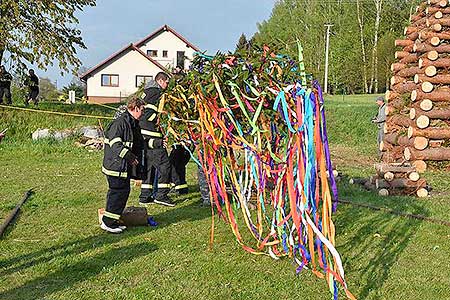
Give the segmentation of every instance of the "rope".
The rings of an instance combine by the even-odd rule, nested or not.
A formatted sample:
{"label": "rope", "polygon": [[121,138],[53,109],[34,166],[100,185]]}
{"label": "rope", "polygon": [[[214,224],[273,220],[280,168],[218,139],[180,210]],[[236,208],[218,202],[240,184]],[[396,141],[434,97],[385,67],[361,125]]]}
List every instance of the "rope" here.
{"label": "rope", "polygon": [[12,106],[0,105],[1,108],[10,109],[20,110],[22,111],[35,112],[42,113],[60,115],[65,116],[82,117],[87,118],[104,119],[111,120],[114,118],[112,117],[103,116],[87,115],[70,113],[58,112],[53,111],[41,110],[26,108]]}

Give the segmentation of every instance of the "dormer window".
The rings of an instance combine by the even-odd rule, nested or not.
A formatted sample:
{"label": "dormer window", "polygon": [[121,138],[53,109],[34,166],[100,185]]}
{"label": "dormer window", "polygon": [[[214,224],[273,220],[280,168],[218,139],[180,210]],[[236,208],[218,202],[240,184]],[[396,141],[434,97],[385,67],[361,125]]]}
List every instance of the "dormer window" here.
{"label": "dormer window", "polygon": [[147,50],[147,55],[150,57],[157,57],[158,55],[158,51],[156,50]]}

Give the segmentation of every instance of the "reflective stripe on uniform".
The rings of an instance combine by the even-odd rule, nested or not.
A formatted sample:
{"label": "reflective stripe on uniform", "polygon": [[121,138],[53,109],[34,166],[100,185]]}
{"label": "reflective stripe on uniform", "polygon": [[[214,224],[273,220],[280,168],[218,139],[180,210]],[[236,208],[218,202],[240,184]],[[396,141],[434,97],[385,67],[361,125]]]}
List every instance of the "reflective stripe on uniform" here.
{"label": "reflective stripe on uniform", "polygon": [[148,119],[149,122],[150,120],[150,122],[154,120],[157,116],[157,114],[155,113],[151,115]]}
{"label": "reflective stripe on uniform", "polygon": [[114,146],[112,145],[118,142],[122,142],[126,147],[132,147],[133,143],[134,142],[123,142],[121,137],[117,137],[111,140],[107,139],[106,140],[105,138],[104,143],[109,145],[110,147]]}
{"label": "reflective stripe on uniform", "polygon": [[122,138],[121,137],[117,137],[111,140],[105,139],[105,143],[109,144],[110,147],[112,147],[112,145],[118,142],[122,142]]}
{"label": "reflective stripe on uniform", "polygon": [[152,110],[158,111],[158,110],[157,106],[156,106],[152,104],[147,104],[143,107],[147,108],[154,109]]}
{"label": "reflective stripe on uniform", "polygon": [[114,177],[118,177],[127,178],[128,175],[127,172],[120,172],[108,170],[102,166],[102,172],[106,175],[112,176]]}
{"label": "reflective stripe on uniform", "polygon": [[149,148],[152,149],[154,148],[154,139],[149,139],[148,144]]}
{"label": "reflective stripe on uniform", "polygon": [[149,184],[141,184],[141,189],[153,189],[153,185]]}
{"label": "reflective stripe on uniform", "polygon": [[130,149],[124,148],[123,148],[119,154],[119,157],[124,158],[127,153],[129,150]]}
{"label": "reflective stripe on uniform", "polygon": [[188,184],[181,184],[183,185],[179,185],[175,186],[175,190],[186,188],[188,188]]}
{"label": "reflective stripe on uniform", "polygon": [[159,132],[150,131],[142,129],[141,130],[141,134],[154,137],[162,137],[162,134]]}
{"label": "reflective stripe on uniform", "polygon": [[158,188],[171,188],[171,184],[158,184]]}
{"label": "reflective stripe on uniform", "polygon": [[104,216],[112,219],[118,220],[120,219],[120,215],[112,213],[105,211],[104,214]]}

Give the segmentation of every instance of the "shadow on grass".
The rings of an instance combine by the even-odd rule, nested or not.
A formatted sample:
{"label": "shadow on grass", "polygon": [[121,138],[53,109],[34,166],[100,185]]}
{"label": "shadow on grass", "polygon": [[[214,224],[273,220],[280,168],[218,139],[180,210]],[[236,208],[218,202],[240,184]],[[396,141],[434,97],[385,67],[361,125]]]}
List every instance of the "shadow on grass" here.
{"label": "shadow on grass", "polygon": [[[65,244],[44,249],[25,255],[14,258],[6,261],[2,261],[0,266],[8,268],[9,265],[16,265],[0,274],[0,276],[42,263],[49,262],[52,260],[63,260],[59,265],[57,270],[29,281],[19,286],[0,293],[0,299],[40,299],[51,294],[71,287],[78,283],[89,279],[118,265],[145,255],[157,250],[157,246],[144,242],[123,246],[113,245],[122,240],[123,236],[99,235],[76,241],[72,241]],[[94,249],[100,248],[106,244],[114,246],[106,251],[86,258],[82,258],[84,252]],[[75,262],[72,261],[79,254],[79,259]]]}
{"label": "shadow on grass", "polygon": [[[347,274],[353,273],[357,274],[360,288],[358,299],[377,299],[383,296],[378,294],[388,278],[392,269],[413,238],[422,221],[399,216],[386,212],[373,210],[350,205],[340,204],[336,218],[337,235],[345,240],[345,244],[339,247]],[[379,206],[401,212],[411,212],[422,215],[427,216],[428,212],[417,199],[410,197],[396,197],[382,198],[354,187],[346,187],[341,190],[340,196],[347,200]],[[347,191],[352,196],[345,195]]]}

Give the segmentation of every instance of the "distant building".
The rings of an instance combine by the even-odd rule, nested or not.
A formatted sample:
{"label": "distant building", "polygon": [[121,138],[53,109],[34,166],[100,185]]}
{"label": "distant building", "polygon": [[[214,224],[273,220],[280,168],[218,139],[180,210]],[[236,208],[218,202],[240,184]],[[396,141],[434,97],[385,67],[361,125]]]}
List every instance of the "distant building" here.
{"label": "distant building", "polygon": [[200,50],[168,25],[164,25],[140,41],[128,45],[80,76],[81,80],[87,83],[87,98],[89,102],[106,103],[119,102],[136,91],[142,82],[153,78],[160,71],[168,72],[176,66],[179,65],[186,69],[190,65],[193,55],[193,53]]}

